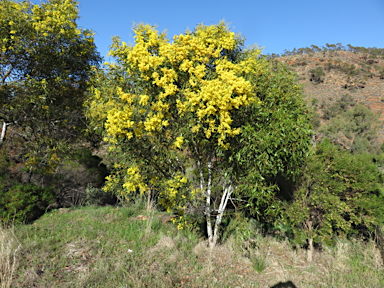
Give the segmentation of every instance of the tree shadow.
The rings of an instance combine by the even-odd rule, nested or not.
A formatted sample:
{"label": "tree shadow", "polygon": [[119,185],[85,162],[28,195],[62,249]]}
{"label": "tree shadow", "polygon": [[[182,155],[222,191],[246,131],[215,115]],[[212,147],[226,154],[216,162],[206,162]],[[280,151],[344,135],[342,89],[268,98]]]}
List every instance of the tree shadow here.
{"label": "tree shadow", "polygon": [[275,285],[270,287],[271,288],[297,288],[292,281],[289,281],[285,282],[280,282],[276,284]]}

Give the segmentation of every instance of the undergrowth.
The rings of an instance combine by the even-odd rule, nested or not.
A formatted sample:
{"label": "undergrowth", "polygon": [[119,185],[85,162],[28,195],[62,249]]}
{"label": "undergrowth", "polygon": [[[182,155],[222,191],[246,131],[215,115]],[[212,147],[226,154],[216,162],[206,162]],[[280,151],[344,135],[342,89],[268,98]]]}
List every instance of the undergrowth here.
{"label": "undergrowth", "polygon": [[306,250],[294,249],[288,240],[278,240],[269,236],[264,237],[256,230],[251,233],[238,232],[228,236],[223,242],[211,251],[201,234],[187,230],[178,230],[169,220],[170,216],[156,211],[150,204],[141,202],[125,207],[85,207],[76,209],[54,210],[48,213],[30,225],[21,225],[1,230],[0,263],[9,263],[1,266],[1,287],[292,287],[352,287],[384,287],[383,265],[380,254],[373,242],[349,241],[338,241],[334,247],[325,247],[323,251],[317,251],[311,263],[306,262]]}

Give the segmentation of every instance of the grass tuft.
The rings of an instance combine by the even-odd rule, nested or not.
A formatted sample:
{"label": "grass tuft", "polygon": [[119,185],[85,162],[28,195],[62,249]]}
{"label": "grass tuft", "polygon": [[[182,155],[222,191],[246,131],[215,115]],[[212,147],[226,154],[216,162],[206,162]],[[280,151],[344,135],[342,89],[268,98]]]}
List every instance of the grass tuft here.
{"label": "grass tuft", "polygon": [[1,288],[11,287],[12,285],[13,277],[17,268],[18,264],[18,260],[21,244],[19,244],[13,232],[13,228],[5,228],[0,225],[0,280]]}

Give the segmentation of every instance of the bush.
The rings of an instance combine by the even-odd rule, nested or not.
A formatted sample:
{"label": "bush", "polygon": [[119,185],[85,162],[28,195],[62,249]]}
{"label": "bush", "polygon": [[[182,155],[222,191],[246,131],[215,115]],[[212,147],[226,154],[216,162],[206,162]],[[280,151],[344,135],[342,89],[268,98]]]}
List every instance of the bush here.
{"label": "bush", "polygon": [[32,184],[16,184],[8,189],[0,189],[0,220],[6,223],[11,220],[19,223],[26,222],[30,222],[41,216],[46,210],[49,204],[54,201],[55,195],[51,188],[45,188]]}
{"label": "bush", "polygon": [[357,103],[350,94],[344,94],[341,98],[337,100],[334,104],[324,109],[323,110],[323,119],[328,120],[335,117],[340,114],[345,112],[355,106]]}
{"label": "bush", "polygon": [[102,188],[96,188],[90,183],[85,190],[85,205],[97,205],[99,206],[106,205],[110,204],[111,205],[116,203],[116,197],[110,193],[106,192],[104,192]]}
{"label": "bush", "polygon": [[383,162],[382,156],[366,154],[353,154],[345,150],[340,150],[326,138],[322,143],[318,144],[311,156],[304,171],[300,187],[294,193],[294,200],[286,210],[286,214],[289,219],[289,222],[293,224],[296,241],[302,244],[311,239],[316,243],[332,243],[335,237],[348,237],[356,235],[370,237],[375,227],[384,223],[384,204],[383,175],[379,168],[379,163]]}
{"label": "bush", "polygon": [[317,67],[316,69],[313,69],[309,71],[310,73],[310,81],[311,81],[317,84],[325,82],[324,81],[325,73],[321,67]]}

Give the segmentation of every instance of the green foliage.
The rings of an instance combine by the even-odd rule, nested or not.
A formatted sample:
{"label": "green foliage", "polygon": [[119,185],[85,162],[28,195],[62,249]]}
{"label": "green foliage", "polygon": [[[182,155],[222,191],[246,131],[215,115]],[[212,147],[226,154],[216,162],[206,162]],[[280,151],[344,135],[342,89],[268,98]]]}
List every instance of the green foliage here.
{"label": "green foliage", "polygon": [[312,116],[312,121],[311,121],[313,129],[316,131],[321,125],[321,118],[320,114],[313,111]]}
{"label": "green foliage", "polygon": [[108,204],[113,204],[116,202],[112,194],[104,191],[100,188],[98,188],[94,187],[91,183],[89,183],[85,190],[84,194],[85,194],[84,200],[84,204],[86,205],[90,205],[101,206]]}
{"label": "green foliage", "polygon": [[355,76],[359,74],[361,72],[355,68],[357,67],[353,64],[344,63],[337,66],[338,70],[344,73],[348,76]]}
{"label": "green foliage", "polygon": [[229,240],[230,238],[234,239],[237,243],[241,245],[246,242],[257,237],[259,235],[261,235],[262,229],[261,224],[254,219],[245,217],[244,213],[239,212],[235,212],[235,213],[223,221],[223,230],[224,230],[222,238],[222,242]]}
{"label": "green foliage", "polygon": [[88,173],[93,176],[93,185],[97,186],[98,187],[102,185],[104,181],[104,179],[108,174],[109,172],[105,164],[103,163],[101,158],[97,156],[92,154],[91,150],[88,148],[81,148],[77,150],[76,150],[73,156],[73,159],[77,161],[78,163],[86,168]]}
{"label": "green foliage", "polygon": [[251,259],[252,267],[259,273],[260,273],[265,270],[268,266],[268,264],[266,258],[267,258],[265,253],[264,255],[252,255],[250,261]]}
{"label": "green foliage", "polygon": [[367,154],[352,154],[344,150],[339,150],[337,146],[332,144],[326,138],[322,143],[318,144],[309,158],[303,173],[300,187],[294,192],[294,200],[287,208],[285,212],[294,229],[296,239],[301,245],[308,239],[313,239],[315,243],[331,243],[335,236],[344,237],[372,231],[377,224],[381,224],[383,220],[384,204],[383,176],[375,162],[384,160],[379,157]]}
{"label": "green foliage", "polygon": [[306,66],[308,63],[308,61],[304,59],[300,59],[302,60],[295,61],[292,65],[293,66]]}
{"label": "green foliage", "polygon": [[66,207],[90,204],[94,205],[101,204],[111,204],[115,203],[114,196],[110,193],[100,193],[100,189],[104,183],[104,179],[108,174],[109,171],[103,163],[101,158],[92,154],[89,148],[80,148],[67,157],[67,159],[61,161],[58,165],[54,173],[48,177],[44,178],[46,185],[50,185],[56,193],[56,201],[58,206]]}
{"label": "green foliage", "polygon": [[329,106],[322,110],[322,118],[326,120],[328,120],[335,117],[340,114],[346,112],[350,108],[356,105],[357,103],[352,97],[350,94],[345,94],[332,105]]}
{"label": "green foliage", "polygon": [[4,222],[8,222],[12,221],[17,222],[30,222],[36,219],[44,213],[47,209],[49,204],[53,202],[55,198],[54,192],[49,188],[44,188],[31,184],[21,185],[23,184],[15,184],[7,190],[1,189],[0,192],[0,220]]}
{"label": "green foliage", "polygon": [[247,199],[246,209],[260,220],[274,223],[275,218],[280,214],[280,200],[290,198],[289,191],[284,190],[290,186],[290,182],[295,180],[306,157],[309,147],[312,133],[310,125],[310,114],[302,99],[302,88],[296,84],[296,77],[285,65],[277,63],[270,63],[259,77],[254,79],[258,97],[263,101],[263,105],[253,107],[246,117],[247,121],[243,126],[242,133],[231,146],[235,148],[229,151],[234,154],[225,154],[233,166],[240,184],[237,191],[238,195]]}
{"label": "green foliage", "polygon": [[[84,141],[83,131],[84,127],[83,104],[92,66],[97,66],[101,60],[95,46],[92,31],[77,27],[78,11],[77,3],[72,0],[47,0],[35,5],[30,1],[19,1],[3,0],[0,7],[0,122],[6,124],[6,133],[1,145],[9,163],[6,174],[2,177],[3,185],[0,192],[6,197],[2,201],[2,217],[16,217],[17,221],[30,221],[41,215],[45,210],[48,202],[52,200],[53,191],[59,196],[67,190],[78,191],[78,186],[70,186],[75,180],[68,181],[67,175],[60,175],[62,182],[58,180],[57,174],[65,165],[64,159],[74,151],[78,141]],[[102,180],[100,176],[97,185],[101,185]],[[78,179],[82,175],[71,175]]]}

